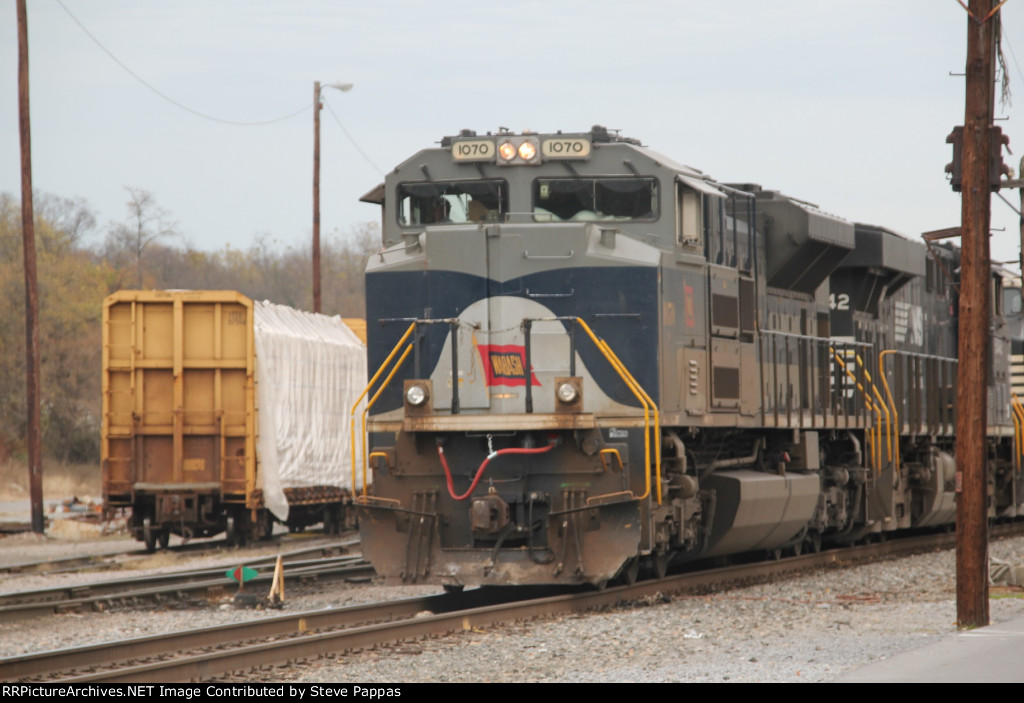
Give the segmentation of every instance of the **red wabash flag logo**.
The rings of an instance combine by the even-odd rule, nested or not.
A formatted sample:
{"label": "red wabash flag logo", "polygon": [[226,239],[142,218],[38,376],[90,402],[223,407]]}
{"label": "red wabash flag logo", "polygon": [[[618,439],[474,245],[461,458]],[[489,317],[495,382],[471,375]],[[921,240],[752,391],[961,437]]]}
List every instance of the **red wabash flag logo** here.
{"label": "red wabash flag logo", "polygon": [[[502,385],[509,386],[525,386],[525,348],[521,345],[477,345],[486,375],[486,386]],[[531,385],[536,386],[541,385],[533,373],[531,367]]]}

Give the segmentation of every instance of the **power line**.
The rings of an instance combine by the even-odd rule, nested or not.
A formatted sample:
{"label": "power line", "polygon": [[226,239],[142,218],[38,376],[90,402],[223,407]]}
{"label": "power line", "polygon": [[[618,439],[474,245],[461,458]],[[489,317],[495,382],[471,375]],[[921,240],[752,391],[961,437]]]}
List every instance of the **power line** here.
{"label": "power line", "polygon": [[164,93],[137,74],[101,43],[65,5],[62,0],[55,1],[94,43],[120,67],[139,82],[154,93],[168,102],[179,108],[195,115],[215,122],[239,126],[258,126],[267,125],[286,120],[299,114],[310,108],[309,104],[291,113],[271,120],[252,122],[228,120],[206,114],[182,104]]}
{"label": "power line", "polygon": [[[309,105],[304,106],[293,112],[271,120],[251,122],[222,119],[199,111],[187,106],[167,95],[140,76],[108,49],[66,6],[62,0],[55,1],[91,40],[121,68],[140,83],[158,96],[175,106],[192,114],[215,122],[239,126],[261,126],[283,121],[296,116],[308,109]],[[336,122],[362,157],[379,173],[384,177],[384,172],[362,149],[331,107],[325,100],[324,102]]]}
{"label": "power line", "polygon": [[378,167],[362,149],[346,128],[342,123],[328,102],[324,99],[323,103],[327,108],[333,118],[351,142],[356,149],[371,166],[381,174],[382,178],[385,174],[384,171]]}

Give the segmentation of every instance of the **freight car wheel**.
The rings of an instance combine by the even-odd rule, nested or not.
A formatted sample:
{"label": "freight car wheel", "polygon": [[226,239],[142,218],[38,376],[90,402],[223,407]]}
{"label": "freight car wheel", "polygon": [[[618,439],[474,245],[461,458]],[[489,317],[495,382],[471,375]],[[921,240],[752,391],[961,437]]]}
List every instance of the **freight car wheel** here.
{"label": "freight car wheel", "polygon": [[153,529],[150,516],[143,519],[143,539],[147,552],[155,552],[157,543],[157,535],[155,530]]}
{"label": "freight car wheel", "polygon": [[169,540],[170,532],[167,528],[160,530],[158,538],[160,549],[167,549],[169,545]]}
{"label": "freight car wheel", "polygon": [[328,535],[340,535],[342,532],[342,519],[340,507],[334,506],[327,506],[324,511],[323,526],[324,533]]}
{"label": "freight car wheel", "polygon": [[225,527],[226,539],[229,546],[238,547],[245,546],[252,539],[256,537],[253,525],[248,516],[248,512],[243,509],[235,510],[225,518]]}
{"label": "freight car wheel", "polygon": [[229,546],[240,546],[238,532],[236,526],[235,518],[231,516],[227,516],[225,523],[226,540]]}

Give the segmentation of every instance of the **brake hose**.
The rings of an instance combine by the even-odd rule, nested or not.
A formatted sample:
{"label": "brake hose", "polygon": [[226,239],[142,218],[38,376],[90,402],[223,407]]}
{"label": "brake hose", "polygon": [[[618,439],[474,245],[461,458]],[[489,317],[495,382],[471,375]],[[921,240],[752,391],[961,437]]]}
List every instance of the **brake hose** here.
{"label": "brake hose", "polygon": [[507,448],[495,451],[488,455],[478,468],[475,476],[468,490],[462,495],[456,495],[452,475],[444,453],[443,448],[439,443],[437,446],[438,454],[445,473],[449,493],[454,500],[465,500],[472,494],[483,475],[485,468],[491,460],[504,455],[519,454],[531,455],[545,453],[553,449],[555,444],[550,442],[546,447],[534,448]]}

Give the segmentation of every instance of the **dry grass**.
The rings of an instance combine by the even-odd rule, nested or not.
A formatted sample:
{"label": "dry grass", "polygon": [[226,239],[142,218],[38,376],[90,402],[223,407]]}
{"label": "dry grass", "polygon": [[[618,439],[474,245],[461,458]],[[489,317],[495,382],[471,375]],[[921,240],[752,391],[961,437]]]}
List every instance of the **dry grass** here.
{"label": "dry grass", "polygon": [[[61,499],[73,496],[99,498],[102,492],[100,468],[94,465],[80,465],[43,461],[43,491],[45,499]],[[29,498],[29,475],[27,465],[13,460],[0,463],[0,500],[17,500]]]}

